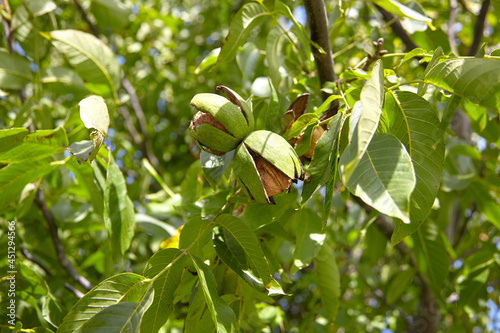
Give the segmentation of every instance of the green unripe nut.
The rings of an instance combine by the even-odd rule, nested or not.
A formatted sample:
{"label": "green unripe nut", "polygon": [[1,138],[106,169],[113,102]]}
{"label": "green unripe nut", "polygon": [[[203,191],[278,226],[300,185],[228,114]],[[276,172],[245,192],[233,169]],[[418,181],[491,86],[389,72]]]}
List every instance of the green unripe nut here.
{"label": "green unripe nut", "polygon": [[217,89],[222,91],[226,94],[227,98],[214,94],[204,93],[195,95],[191,101],[191,105],[199,111],[193,118],[189,127],[191,134],[204,150],[217,155],[221,155],[236,148],[241,141],[254,129],[254,119],[250,108],[243,98],[228,88],[223,86],[218,86]]}
{"label": "green unripe nut", "polygon": [[237,178],[248,195],[261,203],[274,204],[272,196],[281,193],[290,187],[292,181],[295,181],[303,176],[303,170],[302,165],[295,151],[283,137],[275,133],[264,130],[261,130],[250,133],[245,139],[237,148],[233,161],[233,168]]}

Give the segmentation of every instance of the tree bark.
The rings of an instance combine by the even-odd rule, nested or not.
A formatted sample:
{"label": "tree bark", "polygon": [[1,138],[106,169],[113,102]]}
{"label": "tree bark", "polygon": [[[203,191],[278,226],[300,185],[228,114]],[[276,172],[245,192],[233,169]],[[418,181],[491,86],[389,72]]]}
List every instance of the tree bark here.
{"label": "tree bark", "polygon": [[[334,70],[334,63],[332,54],[328,24],[328,19],[325,4],[323,0],[304,0],[304,5],[307,15],[310,31],[310,37],[312,41],[321,47],[325,51],[323,53],[313,45],[311,45],[311,50],[314,58],[321,87],[327,82],[332,82],[336,81],[336,78]],[[335,112],[332,116],[336,113],[336,109],[338,109],[338,101],[333,101],[329,109],[335,108]],[[322,92],[323,99],[327,99],[330,95],[326,92]]]}

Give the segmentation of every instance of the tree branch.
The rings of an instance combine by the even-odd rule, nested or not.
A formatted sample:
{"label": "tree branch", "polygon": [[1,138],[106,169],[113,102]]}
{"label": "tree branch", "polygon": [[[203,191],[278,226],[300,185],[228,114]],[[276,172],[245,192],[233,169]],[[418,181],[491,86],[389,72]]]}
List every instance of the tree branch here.
{"label": "tree branch", "polygon": [[46,205],[44,200],[43,195],[40,189],[38,189],[34,201],[47,223],[49,231],[50,236],[55,248],[56,254],[57,259],[60,264],[75,281],[88,291],[93,288],[92,284],[84,277],[78,274],[66,256],[65,257],[64,249],[60,241],[58,234],[58,229],[54,221],[52,214]]}
{"label": "tree branch", "polygon": [[476,20],[474,28],[474,36],[473,41],[468,51],[467,56],[474,56],[478,51],[480,47],[482,41],[485,24],[486,17],[490,4],[490,0],[484,0],[482,4],[481,8]]}
{"label": "tree branch", "polygon": [[[325,51],[321,54],[320,50],[313,45],[311,45],[311,49],[315,62],[321,88],[327,82],[335,82],[336,78],[334,70],[334,63],[332,54],[328,24],[328,19],[325,4],[323,0],[304,0],[304,5],[307,15],[310,31],[310,37],[312,41],[321,47]],[[326,112],[331,116],[336,115],[338,108],[338,100],[331,102],[330,109]],[[323,99],[326,100],[329,96],[327,92],[322,92]]]}
{"label": "tree branch", "polygon": [[147,128],[147,124],[146,117],[141,106],[135,89],[126,77],[123,76],[121,81],[123,87],[127,93],[130,97],[130,102],[136,116],[138,120],[140,129],[142,134],[142,142],[139,143],[139,145],[146,155],[151,163],[155,168],[159,168],[160,164],[158,160],[154,154],[152,150],[151,144],[148,139]]}
{"label": "tree branch", "polygon": [[378,6],[376,7],[383,17],[384,20],[389,23],[392,29],[397,36],[402,40],[406,47],[406,52],[419,47],[413,42],[413,41],[401,24],[398,19],[394,17],[394,15],[388,12],[382,8]]}

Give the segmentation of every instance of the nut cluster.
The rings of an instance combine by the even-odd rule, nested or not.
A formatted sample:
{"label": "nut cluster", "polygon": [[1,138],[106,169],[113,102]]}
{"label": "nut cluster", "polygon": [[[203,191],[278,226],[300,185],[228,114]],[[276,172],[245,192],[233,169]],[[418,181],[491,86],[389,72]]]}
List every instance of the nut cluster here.
{"label": "nut cluster", "polygon": [[222,155],[235,149],[235,154],[231,164],[235,174],[243,190],[252,198],[261,203],[268,204],[274,204],[273,196],[281,193],[291,187],[291,181],[295,182],[303,176],[304,171],[299,157],[291,144],[280,135],[266,130],[254,130],[255,124],[251,108],[245,100],[229,88],[222,86],[216,88],[225,94],[226,98],[219,95],[204,93],[195,95],[190,104],[198,111],[194,116],[189,127],[192,136],[204,151],[217,155]]}

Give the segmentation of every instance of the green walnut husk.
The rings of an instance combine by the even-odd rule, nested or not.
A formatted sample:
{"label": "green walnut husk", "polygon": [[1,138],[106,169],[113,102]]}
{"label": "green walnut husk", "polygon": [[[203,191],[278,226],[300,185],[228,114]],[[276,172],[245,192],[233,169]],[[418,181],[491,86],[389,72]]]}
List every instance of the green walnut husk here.
{"label": "green walnut husk", "polygon": [[237,148],[233,161],[233,169],[238,180],[247,194],[252,198],[261,203],[268,204],[274,204],[273,196],[281,193],[290,187],[291,182],[303,177],[303,170],[302,165],[295,151],[285,139],[281,136],[272,132],[264,130],[260,130],[251,133],[245,139]]}
{"label": "green walnut husk", "polygon": [[221,90],[226,94],[227,98],[216,94],[204,93],[195,95],[191,101],[191,105],[198,111],[193,118],[189,127],[192,136],[205,151],[217,155],[222,155],[236,148],[240,143],[254,128],[254,119],[250,107],[243,98],[229,88],[222,86],[218,86],[216,90]]}

